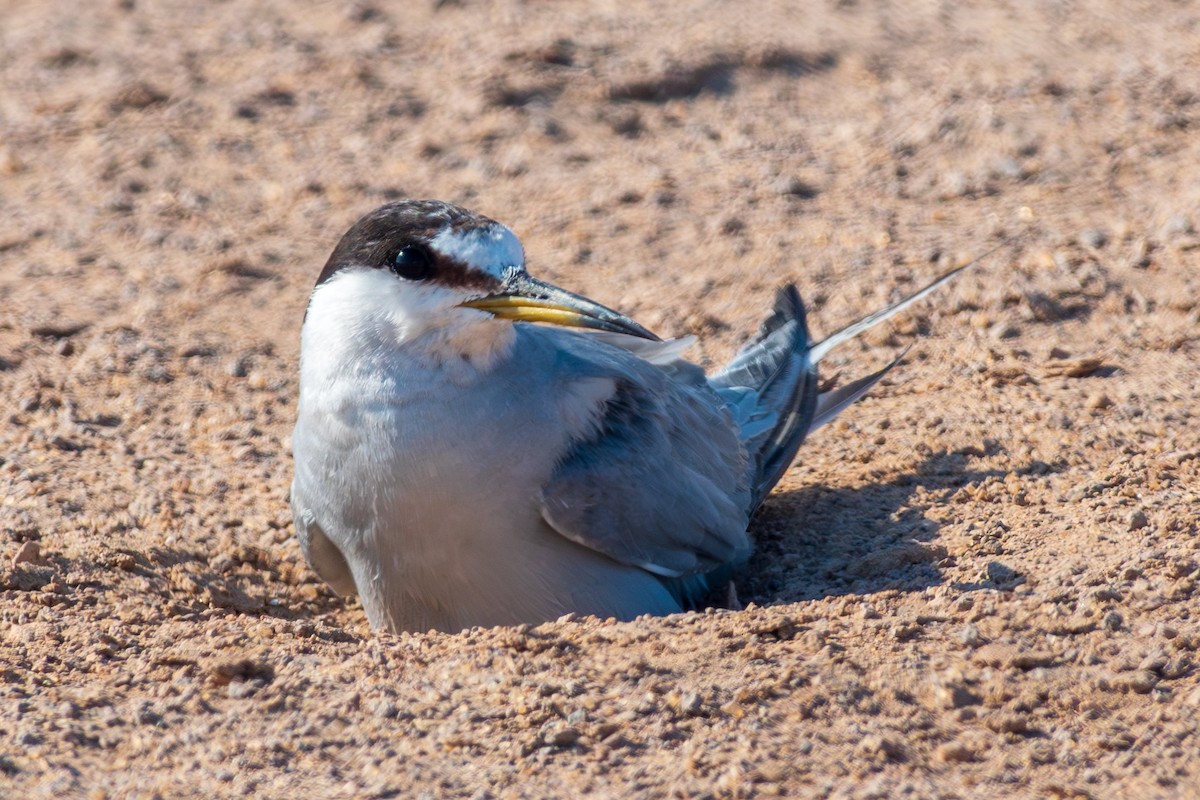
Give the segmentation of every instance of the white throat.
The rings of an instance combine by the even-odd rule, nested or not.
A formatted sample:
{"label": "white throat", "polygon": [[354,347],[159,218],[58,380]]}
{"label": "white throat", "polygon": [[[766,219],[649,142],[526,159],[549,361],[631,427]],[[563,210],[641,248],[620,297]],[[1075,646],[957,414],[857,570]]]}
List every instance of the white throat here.
{"label": "white throat", "polygon": [[512,324],[484,312],[458,306],[462,298],[450,289],[427,284],[418,288],[402,285],[395,275],[380,269],[346,269],[314,289],[301,335],[301,387],[323,384],[340,376],[391,373],[399,369],[438,370],[455,382],[467,381],[487,371],[511,352],[516,334]]}

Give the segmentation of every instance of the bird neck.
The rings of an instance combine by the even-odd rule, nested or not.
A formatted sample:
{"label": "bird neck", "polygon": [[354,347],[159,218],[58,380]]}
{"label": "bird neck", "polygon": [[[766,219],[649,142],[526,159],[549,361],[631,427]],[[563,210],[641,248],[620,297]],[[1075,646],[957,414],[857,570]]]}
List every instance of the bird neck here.
{"label": "bird neck", "polygon": [[481,314],[465,313],[459,318],[436,325],[415,326],[390,315],[360,315],[332,319],[325,315],[307,319],[301,334],[301,384],[316,386],[352,377],[357,380],[376,378],[389,382],[398,376],[424,374],[426,380],[466,383],[487,373],[498,363],[511,355],[515,340],[514,323],[485,317]]}

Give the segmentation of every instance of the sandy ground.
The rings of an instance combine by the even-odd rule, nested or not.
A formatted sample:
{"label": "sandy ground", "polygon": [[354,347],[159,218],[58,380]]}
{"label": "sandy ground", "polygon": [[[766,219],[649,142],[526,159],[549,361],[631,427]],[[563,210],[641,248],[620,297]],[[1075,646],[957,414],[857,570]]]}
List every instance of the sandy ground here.
{"label": "sandy ground", "polygon": [[[564,797],[1115,798],[1200,797],[1198,525],[1200,502],[1200,9],[1187,2],[820,2],[558,3],[9,2],[0,11],[0,789],[3,797]],[[447,198],[509,223],[524,239],[532,272],[625,310],[662,333],[701,335],[694,357],[711,366],[729,356],[765,313],[776,284],[798,282],[819,336],[1007,238],[1016,239],[914,314],[831,356],[827,372],[855,378],[917,342],[892,379],[809,442],[753,526],[759,553],[738,583],[751,608],[614,624],[588,619],[453,635],[373,635],[357,603],[338,600],[307,567],[292,537],[287,502],[299,324],[312,282],[337,238],[360,213],[397,196]]]}

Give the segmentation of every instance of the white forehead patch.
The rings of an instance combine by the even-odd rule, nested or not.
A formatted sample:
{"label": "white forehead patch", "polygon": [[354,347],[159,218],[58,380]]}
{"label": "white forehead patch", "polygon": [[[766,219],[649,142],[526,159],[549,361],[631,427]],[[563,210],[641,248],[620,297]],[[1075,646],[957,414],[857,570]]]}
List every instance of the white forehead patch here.
{"label": "white forehead patch", "polygon": [[503,278],[507,270],[513,266],[524,267],[523,249],[517,236],[508,228],[497,223],[486,227],[461,230],[447,229],[434,236],[430,243],[437,252],[471,267],[485,271],[499,278]]}

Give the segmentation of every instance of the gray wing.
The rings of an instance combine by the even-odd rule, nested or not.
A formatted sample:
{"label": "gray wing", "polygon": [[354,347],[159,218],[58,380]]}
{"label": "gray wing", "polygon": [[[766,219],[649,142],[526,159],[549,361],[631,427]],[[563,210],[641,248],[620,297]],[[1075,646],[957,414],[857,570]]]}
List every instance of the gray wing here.
{"label": "gray wing", "polygon": [[305,503],[298,479],[293,482],[291,494],[291,505],[297,537],[306,559],[315,572],[333,588],[340,596],[351,596],[357,593],[356,585],[351,571],[342,553],[317,522],[315,513]]}
{"label": "gray wing", "polygon": [[596,343],[574,349],[570,374],[611,379],[616,389],[603,405],[594,434],[573,442],[540,495],[543,519],[562,536],[626,564],[637,566],[662,577],[676,577],[709,571],[747,558],[751,548],[747,531],[749,500],[747,456],[732,420],[716,393],[709,389],[699,368],[681,361],[657,366],[608,346]]}

